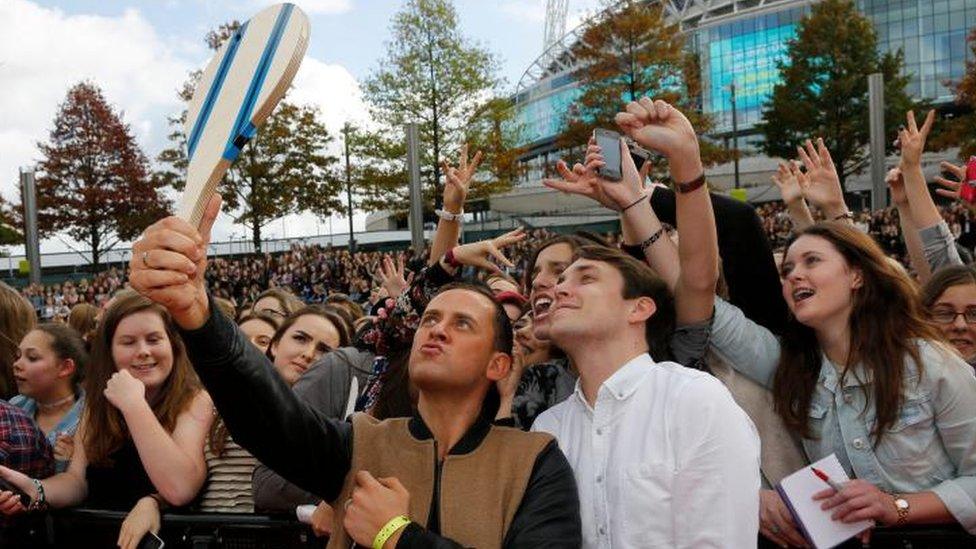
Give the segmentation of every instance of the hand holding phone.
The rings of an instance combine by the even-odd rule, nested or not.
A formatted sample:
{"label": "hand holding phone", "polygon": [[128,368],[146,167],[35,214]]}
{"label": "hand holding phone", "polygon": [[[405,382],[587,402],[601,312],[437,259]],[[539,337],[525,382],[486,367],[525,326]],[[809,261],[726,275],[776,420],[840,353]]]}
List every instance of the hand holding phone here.
{"label": "hand holding phone", "polygon": [[161,549],[165,546],[165,542],[155,534],[150,531],[146,533],[140,541],[136,549]]}
{"label": "hand holding phone", "polygon": [[603,157],[604,162],[604,166],[598,168],[597,172],[602,178],[612,181],[620,181],[622,177],[620,134],[614,131],[599,128],[594,130],[594,137]]}
{"label": "hand holding phone", "polygon": [[12,492],[19,497],[21,503],[26,509],[30,506],[32,499],[29,495],[16,486],[4,479],[0,477],[0,491],[8,491]]}

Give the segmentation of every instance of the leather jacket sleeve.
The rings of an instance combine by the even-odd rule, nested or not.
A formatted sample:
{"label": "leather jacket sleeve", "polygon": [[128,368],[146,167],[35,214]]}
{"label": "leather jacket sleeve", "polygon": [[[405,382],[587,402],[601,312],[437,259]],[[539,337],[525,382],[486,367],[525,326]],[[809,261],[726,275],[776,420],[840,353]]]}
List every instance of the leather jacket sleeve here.
{"label": "leather jacket sleeve", "polygon": [[224,316],[215,306],[211,296],[209,320],[199,329],[181,332],[189,358],[235,441],[261,462],[297,486],[331,502],[338,496],[351,465],[352,445],[352,427],[350,423],[324,417],[298,398],[276,372],[270,360],[245,338],[234,322]]}

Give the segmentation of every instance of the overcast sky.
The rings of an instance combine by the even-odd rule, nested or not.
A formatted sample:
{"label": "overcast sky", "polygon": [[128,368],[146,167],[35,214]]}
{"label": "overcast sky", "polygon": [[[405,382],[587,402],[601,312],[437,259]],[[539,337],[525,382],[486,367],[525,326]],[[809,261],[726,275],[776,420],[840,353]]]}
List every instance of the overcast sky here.
{"label": "overcast sky", "polygon": [[[17,198],[18,167],[32,165],[38,158],[36,142],[47,139],[57,107],[71,86],[86,78],[101,86],[108,100],[121,111],[147,156],[153,159],[167,144],[167,116],[182,109],[175,92],[190,70],[203,67],[211,56],[202,40],[207,31],[233,19],[245,20],[273,2],[265,0],[38,0],[0,0],[0,194],[12,202]],[[294,0],[311,18],[311,42],[290,96],[296,101],[317,105],[334,134],[346,119],[361,120],[367,116],[357,83],[367,76],[384,54],[391,16],[403,6],[403,0]],[[499,55],[507,92],[513,89],[526,67],[541,53],[546,0],[455,0],[463,34]],[[293,236],[328,232],[329,223],[309,216],[297,216],[267,226],[266,237]],[[597,0],[569,0],[568,29],[573,27],[601,3]],[[223,217],[215,231],[216,240],[244,232]],[[55,240],[42,243],[43,252],[60,251],[65,247]],[[337,232],[347,224],[337,216],[333,221]],[[357,230],[362,229],[364,216],[355,215]]]}

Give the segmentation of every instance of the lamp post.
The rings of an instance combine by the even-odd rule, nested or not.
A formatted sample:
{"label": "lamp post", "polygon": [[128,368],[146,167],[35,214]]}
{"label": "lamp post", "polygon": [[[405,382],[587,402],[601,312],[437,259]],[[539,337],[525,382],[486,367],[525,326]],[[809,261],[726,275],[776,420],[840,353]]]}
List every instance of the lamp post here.
{"label": "lamp post", "polygon": [[739,160],[738,137],[737,115],[736,96],[736,86],[733,78],[733,80],[729,86],[731,94],[732,120],[732,128],[734,163],[734,188],[740,188],[740,177]]}
{"label": "lamp post", "polygon": [[356,253],[356,242],[354,236],[352,199],[351,192],[351,171],[349,147],[349,135],[352,130],[350,125],[347,121],[343,127],[342,131],[344,138],[345,169],[347,202],[349,226],[349,249],[350,253]]}

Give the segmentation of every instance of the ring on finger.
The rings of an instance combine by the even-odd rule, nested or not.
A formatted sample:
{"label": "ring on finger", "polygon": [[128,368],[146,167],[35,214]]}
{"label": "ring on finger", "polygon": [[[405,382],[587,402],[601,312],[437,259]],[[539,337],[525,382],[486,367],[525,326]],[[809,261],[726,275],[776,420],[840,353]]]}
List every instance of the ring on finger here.
{"label": "ring on finger", "polygon": [[775,534],[779,534],[780,532],[780,530],[778,526],[774,524],[771,524],[769,528],[772,533]]}
{"label": "ring on finger", "polygon": [[150,269],[152,268],[149,263],[148,260],[148,256],[149,252],[148,250],[143,252],[141,257],[143,263],[146,268]]}

